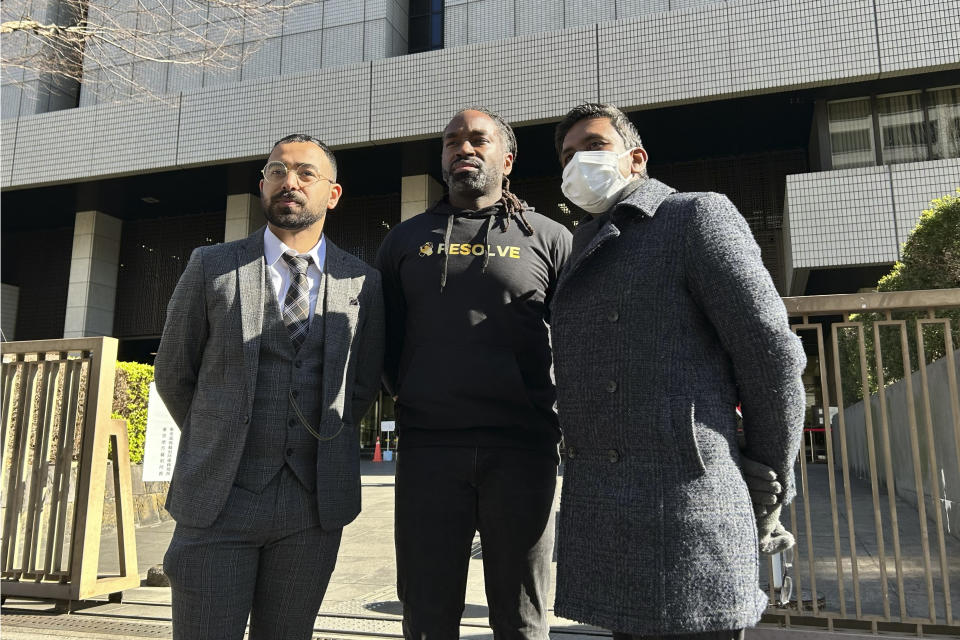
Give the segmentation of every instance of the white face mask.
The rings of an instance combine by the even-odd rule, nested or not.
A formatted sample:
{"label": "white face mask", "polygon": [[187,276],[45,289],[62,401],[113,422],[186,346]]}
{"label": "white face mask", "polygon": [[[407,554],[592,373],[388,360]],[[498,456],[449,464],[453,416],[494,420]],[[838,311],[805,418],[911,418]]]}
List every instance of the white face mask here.
{"label": "white face mask", "polygon": [[625,177],[620,173],[619,160],[634,151],[630,149],[619,155],[612,151],[577,151],[563,170],[562,193],[575,204],[588,212],[598,214],[604,212],[614,204],[622,191],[634,177],[633,175]]}

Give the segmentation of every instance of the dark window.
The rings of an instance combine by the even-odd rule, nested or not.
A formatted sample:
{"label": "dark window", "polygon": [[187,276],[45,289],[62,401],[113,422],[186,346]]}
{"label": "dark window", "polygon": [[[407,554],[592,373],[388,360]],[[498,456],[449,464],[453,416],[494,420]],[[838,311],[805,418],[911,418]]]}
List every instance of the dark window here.
{"label": "dark window", "polygon": [[444,4],[444,0],[411,0],[409,4],[410,9],[409,16],[409,36],[408,49],[409,53],[415,53],[443,48]]}
{"label": "dark window", "polygon": [[114,324],[114,336],[119,338],[154,337],[161,334],[165,318],[167,304],[194,248],[224,241],[224,211],[196,215],[124,221],[119,258]]}
{"label": "dark window", "polygon": [[395,193],[386,195],[358,196],[343,199],[337,206],[336,213],[324,228],[324,232],[335,245],[369,264],[373,263],[377,249],[391,227],[400,222],[400,194]]}
{"label": "dark window", "polygon": [[[40,231],[4,231],[2,235],[3,282],[19,287],[19,294],[15,327],[13,336],[6,336],[7,340],[59,339],[63,337],[64,330],[74,234],[72,226]],[[24,212],[16,212],[4,204],[5,215],[30,215]]]}

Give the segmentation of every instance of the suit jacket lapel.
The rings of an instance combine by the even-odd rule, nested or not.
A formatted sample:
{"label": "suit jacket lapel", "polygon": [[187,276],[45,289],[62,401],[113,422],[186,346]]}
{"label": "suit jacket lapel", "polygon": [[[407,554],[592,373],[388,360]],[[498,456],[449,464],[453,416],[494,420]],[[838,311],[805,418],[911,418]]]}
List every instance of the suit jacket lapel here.
{"label": "suit jacket lapel", "polygon": [[333,399],[326,393],[337,394],[341,388],[352,336],[351,327],[355,327],[359,313],[359,296],[363,281],[356,278],[356,274],[345,269],[344,253],[327,238],[326,262],[323,274],[325,291],[324,302],[324,406],[329,406]]}
{"label": "suit jacket lapel", "polygon": [[260,228],[238,247],[237,255],[238,261],[238,288],[239,292],[243,350],[249,393],[254,393],[259,362],[260,343],[263,325],[265,269],[264,261],[263,228]]}

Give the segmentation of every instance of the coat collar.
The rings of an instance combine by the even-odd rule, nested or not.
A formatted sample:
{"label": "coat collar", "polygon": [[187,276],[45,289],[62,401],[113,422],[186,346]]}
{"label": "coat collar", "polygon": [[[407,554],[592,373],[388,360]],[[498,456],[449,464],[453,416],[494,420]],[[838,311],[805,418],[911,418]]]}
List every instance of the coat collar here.
{"label": "coat collar", "polygon": [[574,232],[573,245],[570,257],[560,277],[557,288],[559,293],[566,281],[576,272],[586,259],[607,242],[620,236],[624,218],[638,211],[646,217],[652,217],[666,198],[676,190],[654,179],[645,179],[622,200],[605,213],[595,218],[585,218]]}
{"label": "coat collar", "polygon": [[661,204],[669,195],[676,192],[676,190],[655,179],[648,178],[641,181],[640,185],[614,206],[609,213],[626,213],[626,210],[632,209],[638,211],[647,217],[653,217]]}

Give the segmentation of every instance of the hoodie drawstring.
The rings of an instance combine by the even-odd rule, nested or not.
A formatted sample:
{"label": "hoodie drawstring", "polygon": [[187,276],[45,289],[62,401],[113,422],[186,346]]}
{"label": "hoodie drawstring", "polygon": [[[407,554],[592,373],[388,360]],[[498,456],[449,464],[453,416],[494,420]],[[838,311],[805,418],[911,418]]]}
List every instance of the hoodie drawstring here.
{"label": "hoodie drawstring", "polygon": [[448,214],[447,226],[444,237],[444,258],[441,276],[440,288],[441,294],[444,289],[446,283],[447,277],[449,258],[449,249],[454,220],[454,213],[452,212]]}
{"label": "hoodie drawstring", "polygon": [[[505,197],[499,201],[503,208],[499,213],[487,215],[483,238],[484,254],[481,273],[485,273],[490,261],[489,240],[490,229],[495,225],[495,218],[499,218],[504,234],[509,227],[511,217],[515,214],[522,223],[524,235],[534,235],[534,229],[524,215],[525,204],[510,192],[505,192]],[[449,249],[456,212],[451,211],[447,215],[447,222],[444,237],[444,254],[439,291],[443,292],[447,281],[449,261]]]}
{"label": "hoodie drawstring", "polygon": [[486,272],[486,269],[489,263],[490,256],[489,245],[489,232],[493,225],[494,216],[488,216],[483,240],[484,252],[484,259],[481,271],[482,274]]}

